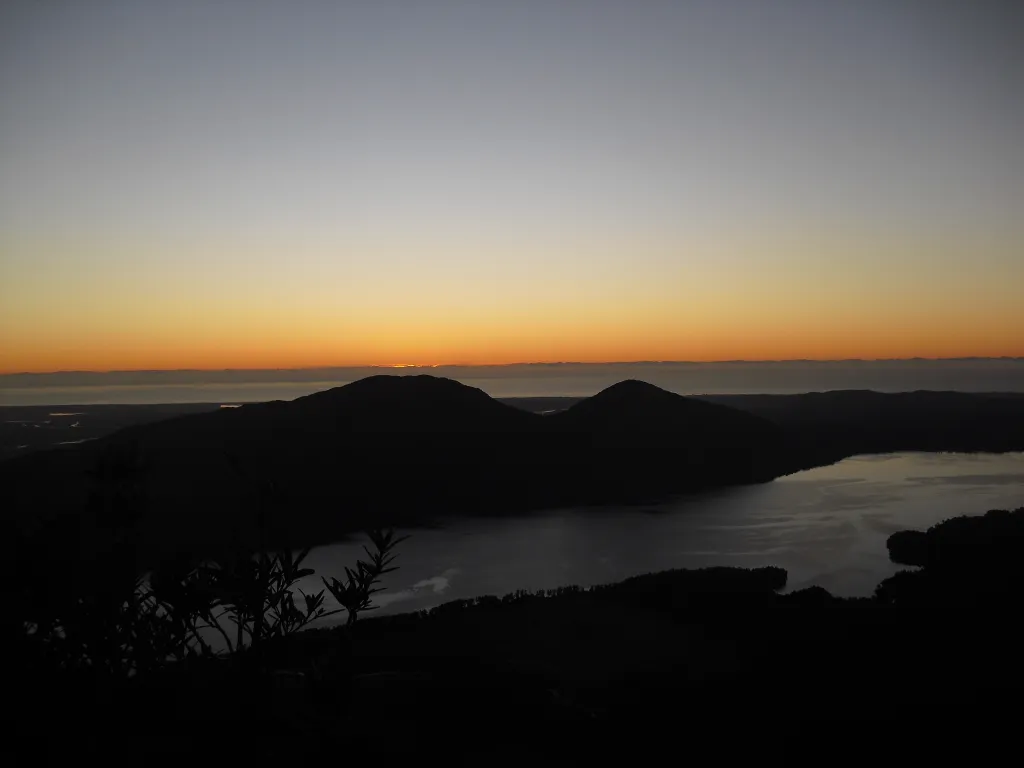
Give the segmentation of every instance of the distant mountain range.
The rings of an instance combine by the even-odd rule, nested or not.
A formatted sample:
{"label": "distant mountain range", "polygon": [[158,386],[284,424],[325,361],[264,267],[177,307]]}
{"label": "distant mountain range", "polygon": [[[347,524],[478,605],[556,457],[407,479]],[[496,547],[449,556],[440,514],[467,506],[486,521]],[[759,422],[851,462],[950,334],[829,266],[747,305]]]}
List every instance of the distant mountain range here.
{"label": "distant mountain range", "polygon": [[719,486],[759,482],[862,452],[901,450],[1024,450],[1024,396],[921,392],[887,395],[862,391],[783,396],[682,397],[638,380],[623,381],[585,399],[544,399],[547,416],[495,400],[480,390],[439,376],[376,376],[297,399],[206,410],[128,427],[83,444],[29,454],[0,462],[4,518],[32,528],[48,520],[79,516],[85,528],[109,526],[113,507],[146,510],[134,524],[150,557],[182,552],[202,555],[235,546],[252,546],[260,530],[276,547],[321,543],[374,524],[423,525],[450,515],[492,515],[564,505],[652,502],[669,494]]}

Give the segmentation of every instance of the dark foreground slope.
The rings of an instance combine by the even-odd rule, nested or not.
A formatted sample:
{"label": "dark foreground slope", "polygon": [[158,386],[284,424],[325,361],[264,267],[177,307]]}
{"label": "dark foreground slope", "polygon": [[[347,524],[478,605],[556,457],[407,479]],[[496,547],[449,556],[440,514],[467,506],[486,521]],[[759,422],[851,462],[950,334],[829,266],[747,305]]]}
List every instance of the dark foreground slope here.
{"label": "dark foreground slope", "polygon": [[439,515],[491,514],[565,504],[637,499],[712,485],[758,482],[801,467],[788,451],[784,431],[760,418],[672,394],[639,382],[623,382],[556,417],[548,418],[500,403],[476,389],[441,378],[377,376],[288,402],[260,403],[135,426],[73,449],[43,452],[0,463],[0,480],[8,511],[21,523],[80,513],[109,482],[105,475],[133,470],[116,481],[146,509],[141,521],[147,543],[173,552],[190,551],[198,555],[235,544],[250,544],[257,525],[278,547],[318,543],[368,526],[424,523]]}
{"label": "dark foreground slope", "polygon": [[[632,759],[687,753],[787,755],[802,747],[844,752],[867,746],[885,755],[946,756],[952,746],[971,749],[973,761],[987,760],[986,748],[1013,742],[1024,680],[1017,609],[1024,596],[1023,509],[946,522],[921,535],[928,546],[908,556],[924,568],[883,581],[873,598],[838,599],[817,588],[780,596],[786,574],[781,569],[674,571],[632,578],[616,585],[460,601],[425,612],[357,622],[352,628],[303,632],[279,650],[273,675],[261,682],[214,670],[174,670],[166,677],[109,693],[107,709],[97,709],[94,689],[80,694],[91,706],[73,722],[107,734],[146,734],[145,724],[159,723],[178,736],[161,744],[161,754],[223,753],[265,759],[278,755],[333,758],[342,743],[347,757],[367,753],[379,760],[481,757],[507,765],[513,759],[563,764],[583,759],[608,761],[614,750],[624,749]],[[956,540],[959,551],[947,558],[947,543]],[[74,698],[61,698],[60,707],[74,708]]]}

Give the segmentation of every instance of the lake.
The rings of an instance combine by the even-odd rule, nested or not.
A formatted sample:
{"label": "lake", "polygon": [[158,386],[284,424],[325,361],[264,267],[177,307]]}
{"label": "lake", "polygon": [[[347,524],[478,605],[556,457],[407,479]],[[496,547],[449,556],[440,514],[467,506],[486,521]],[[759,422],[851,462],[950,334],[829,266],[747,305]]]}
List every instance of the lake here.
{"label": "lake", "polygon": [[[781,566],[789,571],[789,590],[818,585],[840,596],[869,596],[878,582],[900,569],[888,561],[885,541],[892,532],[909,528],[922,529],[949,517],[1024,506],[1024,453],[998,454],[902,453],[855,457],[767,483],[681,497],[656,506],[575,508],[514,517],[445,520],[435,528],[406,530],[411,537],[398,547],[400,569],[386,577],[386,590],[377,596],[381,614],[420,610],[454,599],[575,584],[583,586],[618,581],[633,575],[673,568]],[[319,575],[342,575],[361,552],[361,541],[324,546],[311,551],[307,564],[318,572],[304,588],[322,587]]]}

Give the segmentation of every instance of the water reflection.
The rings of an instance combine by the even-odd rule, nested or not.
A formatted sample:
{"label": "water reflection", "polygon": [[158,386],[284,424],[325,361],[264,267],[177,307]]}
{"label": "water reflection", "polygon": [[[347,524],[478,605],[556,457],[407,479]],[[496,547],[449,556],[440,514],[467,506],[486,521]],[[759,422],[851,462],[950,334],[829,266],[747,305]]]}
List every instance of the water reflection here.
{"label": "water reflection", "polygon": [[[907,453],[855,458],[760,485],[737,488],[679,498],[660,506],[577,508],[519,517],[449,521],[435,528],[406,531],[413,536],[399,547],[399,570],[386,578],[387,591],[379,594],[380,614],[422,609],[456,598],[550,588],[567,584],[589,585],[614,581],[645,572],[682,567],[778,565],[789,570],[791,590],[817,584],[839,595],[869,595],[879,581],[898,570],[887,559],[885,540],[895,530],[926,527],[951,516],[1024,505],[1024,454],[931,454]],[[320,575],[340,574],[361,553],[360,543],[348,542],[319,548],[310,553],[309,564]]]}

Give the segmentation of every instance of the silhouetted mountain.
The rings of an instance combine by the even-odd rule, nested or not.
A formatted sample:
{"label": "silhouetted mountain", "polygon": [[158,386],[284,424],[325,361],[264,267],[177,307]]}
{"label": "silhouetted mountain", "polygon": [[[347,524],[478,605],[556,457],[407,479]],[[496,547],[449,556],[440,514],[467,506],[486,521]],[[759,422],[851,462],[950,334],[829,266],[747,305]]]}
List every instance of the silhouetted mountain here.
{"label": "silhouetted mountain", "polygon": [[589,472],[585,485],[599,496],[628,497],[633,489],[642,488],[653,494],[672,490],[768,480],[796,468],[783,430],[765,419],[734,409],[671,393],[644,382],[626,380],[547,418],[554,431],[577,438],[574,454]]}
{"label": "silhouetted mountain", "polygon": [[582,400],[552,418],[573,428],[614,431],[669,432],[705,431],[712,428],[743,434],[771,428],[760,419],[730,408],[711,404],[669,392],[651,384],[636,380],[626,380],[610,387],[591,397]]}
{"label": "silhouetted mountain", "polygon": [[309,395],[287,403],[288,418],[296,422],[303,419],[311,420],[313,426],[341,431],[368,432],[499,432],[529,430],[537,424],[534,415],[499,402],[480,390],[449,379],[427,375],[409,376],[377,375],[347,385]]}
{"label": "silhouetted mountain", "polygon": [[133,426],[71,450],[43,452],[0,463],[0,479],[14,511],[23,521],[84,509],[91,485],[89,473],[100,459],[141,461],[138,490],[148,507],[143,523],[148,540],[161,548],[203,550],[249,543],[258,517],[274,541],[286,545],[319,542],[374,524],[414,524],[451,514],[492,514],[562,504],[636,499],[712,485],[768,480],[781,468],[783,431],[758,417],[675,395],[638,381],[619,384],[559,415],[545,417],[500,403],[476,388],[429,376],[377,376],[292,401],[246,405]]}
{"label": "silhouetted mountain", "polygon": [[[1024,450],[1024,393],[971,393],[923,391],[900,393],[881,393],[864,390],[849,390],[788,395],[699,395],[687,399],[721,405],[762,417],[781,427],[802,444],[804,457],[797,465],[826,463],[856,453],[908,450],[949,451],[991,451]],[[124,427],[179,415],[219,410],[218,404],[169,404],[165,405],[39,406],[0,407],[0,459],[14,457],[61,444],[102,437]],[[588,399],[575,397],[499,398],[501,403],[535,413],[559,412]]]}
{"label": "silhouetted mountain", "polygon": [[[285,545],[323,542],[368,526],[421,524],[443,516],[496,514],[568,504],[654,501],[668,494],[719,485],[758,482],[859,452],[907,449],[972,450],[1024,447],[1024,397],[921,392],[890,396],[871,392],[835,392],[791,396],[681,397],[640,381],[624,381],[547,417],[510,406],[455,381],[428,376],[377,376],[288,402],[277,401],[195,413],[148,424],[137,424],[85,444],[23,456],[0,463],[4,516],[30,526],[55,518],[80,516],[90,500],[95,510],[105,507],[91,475],[100,459],[114,466],[128,458],[142,464],[134,494],[145,500],[147,510],[139,526],[156,551],[202,552],[251,544],[259,520],[273,541]],[[108,523],[81,523],[102,530]],[[747,412],[721,404],[741,404]]]}

